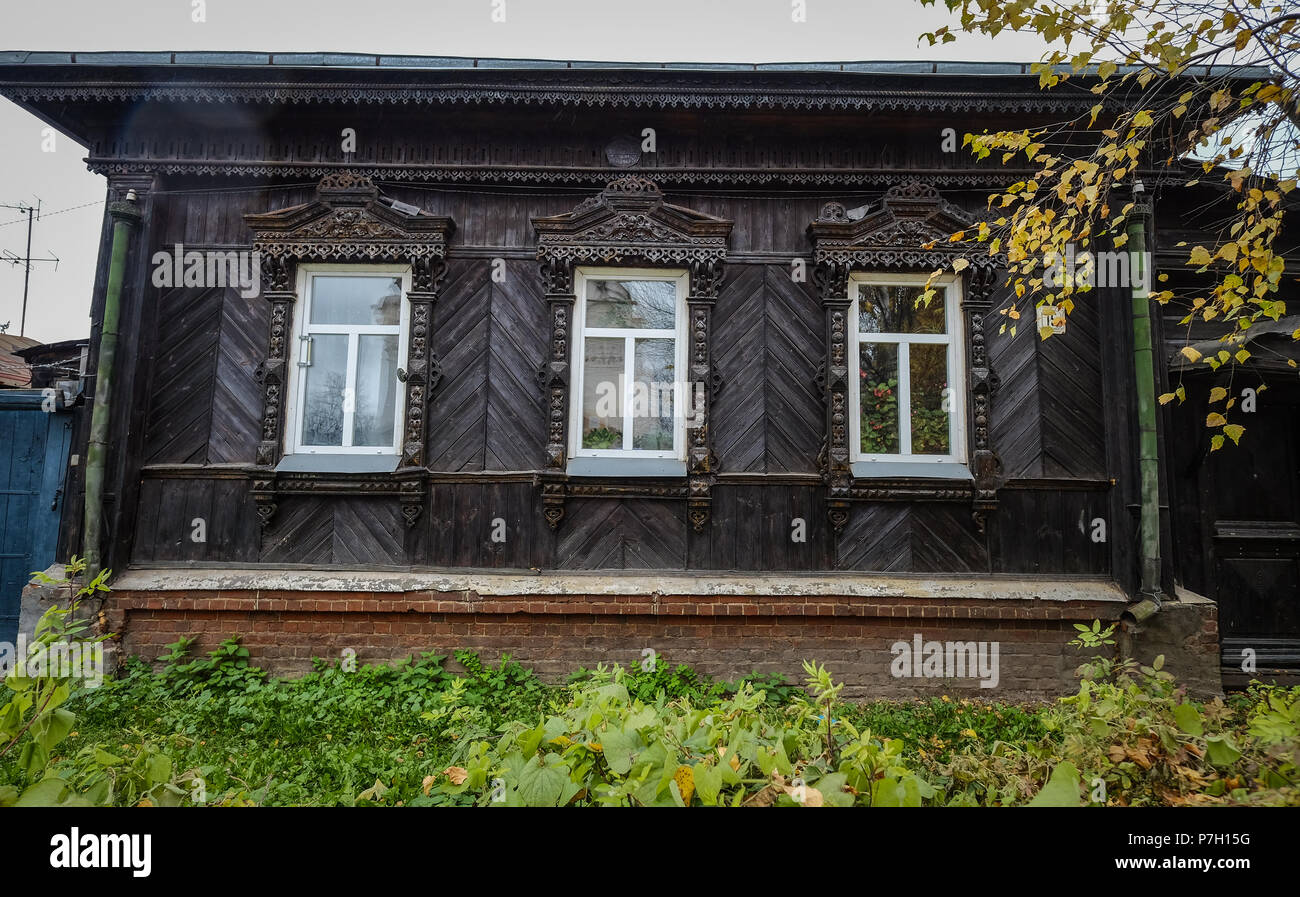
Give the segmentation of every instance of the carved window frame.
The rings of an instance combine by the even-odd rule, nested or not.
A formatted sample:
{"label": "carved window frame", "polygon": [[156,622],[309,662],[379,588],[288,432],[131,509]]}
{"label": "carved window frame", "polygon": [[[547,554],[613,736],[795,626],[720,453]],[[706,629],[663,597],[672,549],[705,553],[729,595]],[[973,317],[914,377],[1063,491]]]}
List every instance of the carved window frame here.
{"label": "carved window frame", "polygon": [[[852,362],[860,357],[855,350],[868,343],[909,347],[906,352],[910,361],[911,347],[919,345],[941,345],[945,347],[945,363],[951,384],[963,382],[965,371],[965,331],[962,307],[962,282],[960,277],[949,275],[936,276],[933,286],[943,289],[945,331],[941,334],[925,333],[883,333],[879,339],[864,339],[858,320],[864,286],[921,286],[928,275],[917,272],[852,271],[849,275],[848,359]],[[850,465],[871,466],[873,479],[899,475],[902,466],[931,468],[925,473],[912,473],[911,476],[940,478],[968,475],[966,401],[951,402],[949,430],[951,451],[946,456],[918,455],[908,452],[864,456],[860,448],[861,414],[860,394],[862,378],[851,376],[848,381],[848,404],[851,421],[849,439]],[[900,449],[905,445],[904,430],[910,431],[909,414],[911,395],[903,389],[903,380],[910,380],[910,371],[900,348],[898,361],[899,381],[897,389]]]}
{"label": "carved window frame", "polygon": [[[422,514],[427,490],[425,443],[427,402],[440,377],[438,360],[430,345],[432,311],[446,268],[447,243],[455,227],[451,219],[417,210],[412,214],[381,201],[377,186],[368,178],[347,171],[326,175],[318,185],[316,198],[307,203],[269,212],[245,215],[262,274],[262,298],[272,305],[267,350],[257,372],[263,391],[261,436],[256,452],[252,493],[263,530],[273,521],[279,497],[286,494],[339,495],[394,495],[399,499],[405,524],[411,528]],[[286,409],[290,378],[297,376],[290,364],[300,265],[322,263],[404,266],[410,268],[410,288],[405,292],[406,351],[403,429],[396,470],[390,472],[356,473],[276,470],[285,453]]]}
{"label": "carved window frame", "polygon": [[[818,463],[827,491],[828,520],[836,532],[845,528],[853,501],[970,501],[978,525],[983,528],[984,515],[996,508],[1001,465],[989,438],[989,409],[999,381],[989,362],[984,335],[984,316],[990,311],[999,271],[1007,266],[1004,256],[971,258],[949,242],[949,235],[974,223],[970,216],[947,201],[929,184],[913,181],[890,188],[879,203],[855,218],[839,203],[828,203],[808,229],[814,248],[814,279],[825,315],[827,353],[819,378],[826,410],[826,432]],[[849,284],[852,274],[930,273],[950,269],[959,256],[970,262],[958,275],[964,334],[967,466],[972,480],[958,481],[942,477],[894,476],[854,477],[848,439],[858,415],[849,406],[849,378],[857,376],[858,361],[850,357],[853,297]]]}
{"label": "carved window frame", "polygon": [[[538,374],[547,399],[548,433],[543,469],[537,476],[544,516],[553,530],[564,518],[567,497],[633,496],[686,499],[691,527],[702,533],[710,519],[711,493],[719,466],[711,441],[709,408],[720,383],[716,375],[710,343],[712,309],[721,287],[732,221],[666,202],[657,184],[643,177],[626,175],[564,214],[532,219],[538,235],[537,255],[546,292],[551,335],[548,357]],[[688,273],[687,312],[687,390],[695,399],[692,426],[686,430],[686,475],[630,481],[615,477],[573,477],[568,471],[574,311],[576,306],[575,272],[578,267],[684,270]]]}

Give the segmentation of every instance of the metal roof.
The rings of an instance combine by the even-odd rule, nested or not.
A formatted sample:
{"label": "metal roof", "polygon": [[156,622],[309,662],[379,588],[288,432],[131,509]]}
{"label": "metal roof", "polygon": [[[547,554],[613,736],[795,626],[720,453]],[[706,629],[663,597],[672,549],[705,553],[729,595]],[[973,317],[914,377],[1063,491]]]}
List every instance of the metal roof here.
{"label": "metal roof", "polygon": [[[44,66],[49,65],[79,65],[101,67],[182,66],[206,68],[368,68],[420,70],[526,70],[582,69],[756,72],[992,76],[1029,76],[1034,62],[847,61],[839,62],[779,62],[757,63],[652,62],[522,59],[478,57],[422,56],[337,53],[280,53],[181,51],[76,52],[0,51],[0,65]],[[1199,76],[1221,76],[1233,74],[1243,78],[1263,79],[1272,76],[1268,66],[1203,66],[1190,69],[1188,74]],[[1120,72],[1141,68],[1136,66],[1120,66]],[[1096,67],[1089,67],[1084,73],[1095,73]]]}

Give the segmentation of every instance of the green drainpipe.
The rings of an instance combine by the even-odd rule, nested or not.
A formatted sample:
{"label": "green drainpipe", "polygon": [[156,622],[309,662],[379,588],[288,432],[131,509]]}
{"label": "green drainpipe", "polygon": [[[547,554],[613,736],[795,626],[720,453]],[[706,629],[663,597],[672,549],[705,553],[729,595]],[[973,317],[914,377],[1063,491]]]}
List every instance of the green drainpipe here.
{"label": "green drainpipe", "polygon": [[107,209],[114,220],[110,263],[100,339],[94,399],[86,459],[83,546],[88,581],[98,575],[102,564],[101,548],[103,512],[103,490],[108,449],[110,412],[113,377],[119,326],[121,293],[132,230],[142,219],[134,190],[129,190],[124,201],[111,203]]}
{"label": "green drainpipe", "polygon": [[1130,262],[1134,369],[1139,429],[1139,458],[1141,509],[1139,533],[1139,552],[1141,560],[1140,592],[1144,598],[1159,601],[1161,564],[1159,555],[1160,545],[1158,491],[1158,470],[1159,464],[1156,422],[1157,413],[1149,291],[1137,285],[1148,278],[1139,276],[1147,262],[1147,221],[1150,210],[1139,183],[1135,188],[1135,208],[1127,227]]}

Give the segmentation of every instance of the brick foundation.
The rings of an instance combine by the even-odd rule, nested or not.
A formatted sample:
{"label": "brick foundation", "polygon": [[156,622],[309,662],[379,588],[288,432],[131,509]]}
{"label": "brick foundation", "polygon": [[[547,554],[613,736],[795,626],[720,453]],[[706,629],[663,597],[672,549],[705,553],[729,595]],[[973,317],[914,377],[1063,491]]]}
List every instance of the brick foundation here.
{"label": "brick foundation", "polygon": [[[670,664],[686,663],[709,675],[731,679],[751,671],[780,672],[801,682],[801,661],[812,658],[826,665],[851,697],[902,697],[935,693],[966,694],[1000,700],[1052,697],[1075,689],[1074,671],[1083,656],[1066,643],[1074,636],[1073,623],[1118,619],[1126,604],[1108,594],[1076,600],[1047,600],[1035,597],[980,599],[893,594],[874,597],[839,594],[536,594],[484,594],[474,591],[316,591],[273,589],[118,589],[107,606],[109,627],[122,635],[122,652],[151,661],[164,653],[164,646],[183,636],[196,638],[195,650],[208,650],[227,637],[238,635],[255,663],[281,675],[310,671],[312,657],[339,658],[345,649],[354,649],[359,663],[384,662],[425,651],[447,654],[466,647],[493,661],[506,653],[554,682],[581,666],[639,662],[648,647]],[[981,688],[975,678],[897,678],[891,675],[891,644],[912,643],[918,633],[924,641],[998,642],[1000,680],[995,688]],[[605,577],[605,587],[617,586],[618,578]]]}

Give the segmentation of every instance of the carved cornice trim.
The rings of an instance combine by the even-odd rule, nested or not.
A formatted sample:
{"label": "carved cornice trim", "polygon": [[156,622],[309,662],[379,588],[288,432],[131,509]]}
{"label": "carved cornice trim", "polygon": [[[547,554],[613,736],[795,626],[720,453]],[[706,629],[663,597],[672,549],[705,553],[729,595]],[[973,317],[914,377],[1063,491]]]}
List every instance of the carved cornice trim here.
{"label": "carved cornice trim", "polygon": [[302,494],[342,496],[351,495],[398,495],[401,491],[401,483],[389,475],[357,475],[305,472],[286,473],[280,472],[273,477],[274,483],[266,485],[280,495]]}
{"label": "carved cornice trim", "polygon": [[1057,113],[1069,110],[1086,111],[1096,100],[1089,94],[1025,90],[998,90],[996,83],[984,91],[854,88],[854,75],[834,77],[800,77],[796,83],[775,84],[772,74],[698,74],[609,71],[587,73],[586,78],[599,78],[599,83],[585,83],[572,72],[531,71],[522,76],[483,77],[475,80],[376,83],[378,79],[348,82],[173,81],[169,83],[118,83],[108,82],[6,83],[0,93],[19,103],[189,102],[211,104],[264,103],[293,105],[336,104],[412,106],[417,107],[512,105],[681,109],[728,109],[915,112],[956,111],[1019,113]]}
{"label": "carved cornice trim", "polygon": [[971,501],[975,492],[974,486],[968,482],[909,480],[874,480],[868,481],[858,481],[850,488],[849,499],[855,501]]}
{"label": "carved cornice trim", "polygon": [[[277,177],[318,178],[342,168],[379,180],[448,183],[513,183],[598,186],[627,173],[627,169],[518,166],[435,166],[395,164],[337,163],[295,163],[289,162],[93,157],[86,162],[90,171],[104,175],[127,173],[273,178]],[[783,185],[844,188],[863,187],[885,187],[897,183],[898,171],[828,167],[824,169],[790,168],[739,169],[701,168],[657,168],[644,172],[660,184],[715,184],[750,186]],[[919,170],[915,172],[927,182],[939,187],[984,189],[1003,187],[1034,174],[1026,169]]]}
{"label": "carved cornice trim", "polygon": [[624,481],[601,483],[576,483],[571,481],[567,486],[566,493],[569,498],[632,497],[676,499],[688,499],[690,486],[678,483],[631,483]]}

